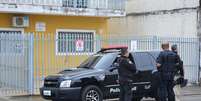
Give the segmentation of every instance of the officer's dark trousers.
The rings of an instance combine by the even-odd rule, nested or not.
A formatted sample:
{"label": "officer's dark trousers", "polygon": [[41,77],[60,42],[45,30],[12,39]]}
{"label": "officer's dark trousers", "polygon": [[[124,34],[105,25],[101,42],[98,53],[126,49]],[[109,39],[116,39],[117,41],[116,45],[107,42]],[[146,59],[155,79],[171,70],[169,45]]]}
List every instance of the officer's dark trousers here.
{"label": "officer's dark trousers", "polygon": [[132,90],[131,83],[127,83],[123,82],[125,83],[120,83],[120,100],[118,101],[131,101],[132,99]]}
{"label": "officer's dark trousers", "polygon": [[160,101],[175,101],[175,96],[174,89],[173,91],[174,85],[173,80],[162,80],[159,87],[159,95]]}

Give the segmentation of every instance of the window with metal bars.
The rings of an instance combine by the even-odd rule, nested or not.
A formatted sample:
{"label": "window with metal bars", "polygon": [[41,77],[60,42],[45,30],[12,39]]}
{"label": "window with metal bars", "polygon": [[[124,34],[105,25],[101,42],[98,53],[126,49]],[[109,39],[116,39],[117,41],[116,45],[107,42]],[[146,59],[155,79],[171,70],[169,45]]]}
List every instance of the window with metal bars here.
{"label": "window with metal bars", "polygon": [[57,34],[57,41],[56,45],[57,43],[56,51],[57,49],[57,54],[63,54],[80,53],[93,53],[94,51],[94,32],[86,31],[58,31]]}
{"label": "window with metal bars", "polygon": [[63,7],[69,7],[82,8],[87,8],[88,0],[64,0],[62,1]]}
{"label": "window with metal bars", "polygon": [[77,8],[87,8],[87,6],[88,0],[77,0]]}
{"label": "window with metal bars", "polygon": [[74,0],[64,0],[62,1],[63,7],[74,7]]}

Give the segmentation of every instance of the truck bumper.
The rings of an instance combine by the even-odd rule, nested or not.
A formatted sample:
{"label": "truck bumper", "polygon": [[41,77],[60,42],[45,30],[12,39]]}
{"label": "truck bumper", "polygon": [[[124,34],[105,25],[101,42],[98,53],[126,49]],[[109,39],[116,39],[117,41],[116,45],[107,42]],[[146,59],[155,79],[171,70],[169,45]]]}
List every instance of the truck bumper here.
{"label": "truck bumper", "polygon": [[40,89],[40,94],[44,99],[51,100],[57,100],[55,99],[60,100],[79,100],[81,91],[81,87],[69,88],[47,88],[43,87],[41,88]]}

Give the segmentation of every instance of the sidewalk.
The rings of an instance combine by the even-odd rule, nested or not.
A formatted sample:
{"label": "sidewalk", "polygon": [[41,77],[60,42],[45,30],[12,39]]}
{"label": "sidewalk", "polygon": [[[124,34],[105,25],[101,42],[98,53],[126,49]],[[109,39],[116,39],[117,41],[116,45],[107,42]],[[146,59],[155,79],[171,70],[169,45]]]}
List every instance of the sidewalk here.
{"label": "sidewalk", "polygon": [[37,96],[39,95],[35,96],[24,96],[10,97],[0,97],[0,101],[51,101],[49,100],[45,100],[40,97],[42,96]]}
{"label": "sidewalk", "polygon": [[182,89],[177,87],[175,93],[176,91],[176,94],[177,98],[181,101],[201,101],[201,87],[197,86],[191,86],[183,88]]}

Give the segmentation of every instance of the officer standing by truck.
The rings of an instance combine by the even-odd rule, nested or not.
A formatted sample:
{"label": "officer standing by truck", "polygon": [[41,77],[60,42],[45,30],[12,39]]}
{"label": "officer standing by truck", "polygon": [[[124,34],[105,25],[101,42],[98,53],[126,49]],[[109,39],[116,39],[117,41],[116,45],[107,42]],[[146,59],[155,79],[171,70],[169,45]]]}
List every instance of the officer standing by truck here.
{"label": "officer standing by truck", "polygon": [[160,53],[157,59],[157,67],[160,74],[160,79],[161,77],[160,83],[159,90],[158,94],[159,92],[159,97],[160,101],[175,101],[175,94],[173,89],[174,87],[174,80],[176,64],[178,63],[177,57],[175,52],[174,54],[174,52],[169,50],[169,43],[163,43],[162,46],[163,51],[161,52]]}
{"label": "officer standing by truck", "polygon": [[120,101],[131,101],[132,99],[132,79],[133,75],[136,71],[136,68],[134,64],[129,58],[129,53],[127,48],[123,48],[122,50],[121,48],[121,56],[118,61],[119,62],[119,66],[118,71],[119,75],[120,91]]}

